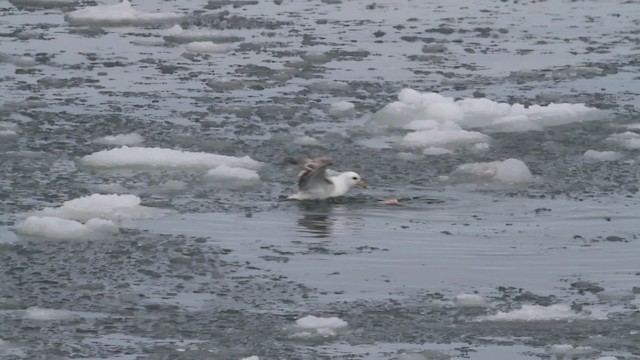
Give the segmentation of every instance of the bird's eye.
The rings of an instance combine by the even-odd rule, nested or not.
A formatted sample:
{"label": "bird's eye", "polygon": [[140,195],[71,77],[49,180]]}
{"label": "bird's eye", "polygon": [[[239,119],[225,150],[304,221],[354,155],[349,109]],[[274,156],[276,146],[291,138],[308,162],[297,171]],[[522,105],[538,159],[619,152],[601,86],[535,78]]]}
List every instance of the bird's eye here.
{"label": "bird's eye", "polygon": [[358,180],[358,178],[354,176],[354,177],[351,178],[354,180]]}

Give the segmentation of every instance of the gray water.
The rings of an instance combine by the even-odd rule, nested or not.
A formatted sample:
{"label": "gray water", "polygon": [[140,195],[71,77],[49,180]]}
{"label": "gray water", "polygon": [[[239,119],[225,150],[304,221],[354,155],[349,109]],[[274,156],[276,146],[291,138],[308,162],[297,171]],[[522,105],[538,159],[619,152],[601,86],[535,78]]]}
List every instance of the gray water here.
{"label": "gray water", "polygon": [[[17,135],[0,137],[0,358],[15,359],[238,359],[254,355],[264,359],[555,359],[640,358],[640,260],[637,150],[620,148],[604,141],[609,135],[626,131],[626,125],[639,123],[640,4],[636,2],[562,1],[483,2],[479,1],[210,1],[133,3],[138,10],[184,13],[183,28],[222,30],[233,50],[225,54],[197,55],[185,53],[184,44],[161,35],[172,25],[136,26],[69,25],[63,13],[95,3],[16,1],[0,1],[0,125],[16,129]],[[545,105],[551,102],[582,103],[604,110],[602,120],[562,125],[535,131],[491,134],[491,149],[480,153],[464,152],[402,161],[384,138],[361,128],[404,87],[461,98],[484,97],[501,102]],[[109,147],[92,142],[95,137],[133,132],[143,135],[144,146],[252,157],[267,164],[260,170],[261,186],[223,190],[202,182],[198,171],[95,171],[76,162],[80,157]],[[16,235],[13,228],[31,212],[96,192],[96,186],[115,183],[141,198],[144,205],[169,210],[168,216],[122,222],[119,234],[102,240],[57,240]],[[286,201],[297,172],[286,159],[310,155],[330,155],[339,160],[338,170],[356,169],[371,185],[342,199],[303,203]],[[536,179],[524,185],[442,182],[459,164],[508,159],[523,159]],[[340,318],[349,324],[330,335],[300,336],[294,321],[308,315]],[[533,307],[536,316],[561,305],[570,307],[559,316],[501,321],[491,317]],[[357,105],[354,118],[337,120],[327,115],[328,105],[344,99]],[[588,149],[620,151],[622,160],[590,163],[581,157]],[[458,294],[480,294],[487,306],[463,306],[455,301]],[[38,319],[28,313],[35,308],[65,310],[58,318]],[[291,141],[301,134],[321,139],[318,146],[302,146]],[[322,89],[322,81],[341,81],[349,88]],[[162,185],[175,180],[187,186],[169,191]],[[401,206],[381,205],[383,198],[399,198]]]}

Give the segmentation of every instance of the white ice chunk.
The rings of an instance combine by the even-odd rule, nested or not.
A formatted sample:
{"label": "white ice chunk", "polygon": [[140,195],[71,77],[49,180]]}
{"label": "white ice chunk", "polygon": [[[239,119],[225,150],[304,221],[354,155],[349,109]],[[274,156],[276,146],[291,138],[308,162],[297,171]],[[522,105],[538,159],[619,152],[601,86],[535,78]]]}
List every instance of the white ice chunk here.
{"label": "white ice chunk", "polygon": [[41,216],[31,216],[15,226],[15,231],[19,234],[48,238],[69,240],[82,239],[93,239],[105,237],[119,233],[119,228],[112,221],[94,218],[89,220],[84,224],[78,221],[58,218],[59,217]]}
{"label": "white ice chunk", "polygon": [[331,104],[328,111],[331,116],[338,118],[344,118],[353,116],[355,113],[355,106],[353,103],[346,101],[340,101]]}
{"label": "white ice chunk", "polygon": [[25,310],[25,314],[27,318],[32,320],[47,321],[53,321],[68,320],[77,317],[70,311],[57,309],[34,307],[30,307]]}
{"label": "white ice chunk", "polygon": [[454,302],[456,306],[461,307],[488,307],[489,305],[485,299],[481,296],[477,294],[459,294],[454,298]]}
{"label": "white ice chunk", "polygon": [[568,359],[575,359],[589,357],[601,352],[589,346],[575,346],[568,344],[558,344],[550,346],[546,350],[546,352],[559,358]]}
{"label": "white ice chunk", "polygon": [[86,166],[100,168],[136,168],[147,169],[151,168],[172,169],[210,169],[222,165],[226,165],[232,167],[239,167],[257,170],[263,165],[260,162],[253,160],[249,156],[237,157],[200,152],[191,152],[161,148],[132,147],[122,146],[124,147],[100,151],[83,157],[79,159],[79,163]]}
{"label": "white ice chunk", "polygon": [[395,157],[398,159],[402,160],[409,161],[419,160],[421,157],[420,155],[408,152],[398,152]]}
{"label": "white ice chunk", "polygon": [[436,147],[458,147],[466,145],[472,145],[476,143],[485,142],[490,140],[488,136],[482,133],[474,131],[469,131],[461,129],[450,129],[442,128],[438,129],[422,130],[409,133],[402,138],[400,143],[405,146]]}
{"label": "white ice chunk", "polygon": [[15,130],[7,129],[0,129],[0,137],[14,137],[18,136],[17,132]]}
{"label": "white ice chunk", "polygon": [[618,160],[622,158],[622,154],[614,151],[605,151],[587,150],[582,157],[586,160],[597,161],[614,161]]}
{"label": "white ice chunk", "polygon": [[308,136],[304,135],[306,136],[299,136],[295,138],[294,138],[293,142],[294,144],[305,145],[320,145],[320,141],[314,137]]}
{"label": "white ice chunk", "polygon": [[308,88],[313,91],[322,92],[343,91],[347,91],[351,89],[350,85],[347,83],[339,81],[331,81],[325,80],[327,81],[321,81],[312,83],[308,85]]}
{"label": "white ice chunk", "polygon": [[255,356],[252,356],[240,359],[241,360],[259,360],[259,357],[254,355]]}
{"label": "white ice chunk", "polygon": [[135,132],[130,133],[114,135],[100,137],[93,140],[94,143],[109,145],[123,146],[124,145],[137,145],[141,144],[144,140],[142,136]]}
{"label": "white ice chunk", "polygon": [[165,31],[163,35],[163,40],[170,42],[184,44],[196,42],[202,42],[225,43],[241,41],[244,39],[241,37],[216,30],[204,29],[184,29],[179,25],[174,25],[173,27]]}
{"label": "white ice chunk", "polygon": [[523,305],[520,309],[504,312],[499,312],[493,315],[485,316],[479,318],[478,321],[539,321],[562,320],[570,320],[584,318],[590,318],[601,319],[587,314],[574,312],[568,304],[555,304],[550,306],[530,305]]}
{"label": "white ice chunk", "polygon": [[499,161],[482,163],[471,163],[460,165],[453,171],[452,175],[457,179],[472,181],[483,181],[507,183],[521,183],[528,182],[533,180],[533,176],[525,163],[520,160],[511,158],[503,161]]}
{"label": "white ice chunk", "polygon": [[216,184],[229,187],[241,187],[255,185],[260,183],[260,178],[258,173],[254,170],[230,167],[225,165],[221,165],[213,169],[209,170],[205,176],[215,182]]}
{"label": "white ice chunk", "polygon": [[153,208],[140,205],[141,200],[138,196],[127,194],[122,195],[114,194],[93,194],[91,195],[67,201],[61,206],[56,208],[48,208],[35,212],[34,215],[41,216],[50,216],[71,220],[86,221],[93,218],[118,219],[146,218],[162,214],[165,210],[157,208]]}
{"label": "white ice chunk", "polygon": [[220,54],[228,52],[231,48],[229,46],[217,44],[211,41],[200,41],[196,42],[191,42],[185,45],[185,50],[190,53],[211,53],[209,54],[215,53]]}
{"label": "white ice chunk", "polygon": [[303,330],[293,334],[292,337],[297,338],[310,338],[319,336],[322,337],[332,337],[337,335],[337,330],[345,327],[349,324],[343,320],[336,317],[332,317],[326,318],[309,315],[297,320],[294,328]]}
{"label": "white ice chunk", "polygon": [[634,132],[628,131],[627,132],[615,134],[610,135],[606,140],[615,144],[623,148],[630,149],[640,149],[640,135]]}
{"label": "white ice chunk", "polygon": [[122,2],[111,5],[98,5],[77,10],[70,12],[65,15],[65,20],[71,24],[76,25],[116,26],[132,25],[137,26],[154,25],[171,23],[175,23],[184,17],[184,15],[172,12],[162,13],[154,13],[142,12],[134,9],[128,0],[123,0]]}
{"label": "white ice chunk", "polygon": [[329,318],[321,317],[317,317],[312,315],[308,315],[295,321],[298,327],[311,329],[328,328],[334,329],[346,327],[348,325],[347,322],[337,317],[327,317]]}
{"label": "white ice chunk", "polygon": [[538,130],[548,126],[555,126],[574,122],[596,120],[602,118],[602,112],[597,109],[588,107],[583,104],[550,104],[545,106],[535,105],[527,107],[521,104],[514,104],[500,103],[485,98],[479,99],[471,98],[458,100],[435,93],[422,93],[412,89],[403,89],[398,95],[398,100],[388,104],[372,116],[371,125],[376,126],[401,128],[414,121],[430,120],[442,123],[448,121],[456,123],[465,129],[470,128],[480,128],[497,131],[509,132]]}
{"label": "white ice chunk", "polygon": [[425,155],[432,156],[444,155],[454,153],[451,150],[439,147],[430,146],[430,147],[424,149],[422,153]]}

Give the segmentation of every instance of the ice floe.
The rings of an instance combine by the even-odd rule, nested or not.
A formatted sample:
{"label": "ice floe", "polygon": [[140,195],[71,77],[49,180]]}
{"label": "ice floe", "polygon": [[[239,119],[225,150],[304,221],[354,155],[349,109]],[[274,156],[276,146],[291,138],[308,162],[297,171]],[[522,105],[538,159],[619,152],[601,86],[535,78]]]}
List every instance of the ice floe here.
{"label": "ice floe", "polygon": [[212,180],[217,185],[225,187],[244,187],[260,184],[260,176],[255,170],[231,167],[226,165],[222,165],[210,170],[206,173],[205,177]]}
{"label": "ice floe", "polygon": [[612,151],[605,151],[587,150],[583,155],[583,159],[591,161],[614,161],[618,160],[622,158],[622,154],[618,152]]}
{"label": "ice floe", "polygon": [[72,240],[77,239],[95,239],[110,236],[119,232],[119,227],[109,220],[94,218],[90,219],[84,223],[77,221],[48,216],[30,216],[15,226],[15,230],[18,234],[48,238]]}
{"label": "ice floe", "polygon": [[161,148],[133,147],[122,146],[124,147],[100,151],[83,157],[78,160],[81,165],[98,168],[132,168],[151,169],[155,168],[164,169],[199,169],[206,170],[222,165],[226,165],[232,167],[238,167],[256,170],[262,166],[262,163],[254,160],[248,156],[240,157],[228,156],[202,152],[192,152]]}
{"label": "ice floe", "polygon": [[556,304],[548,306],[532,305],[526,304],[519,309],[503,312],[499,312],[493,315],[482,316],[477,319],[479,321],[540,321],[563,320],[588,319],[601,320],[606,318],[606,314],[592,314],[574,311],[568,304]]}
{"label": "ice floe", "polygon": [[337,335],[337,330],[348,326],[347,322],[337,317],[318,317],[311,315],[296,320],[294,328],[297,331],[291,337],[303,338],[316,337],[316,336],[325,337],[331,337]]}
{"label": "ice floe", "polygon": [[293,142],[294,144],[303,145],[320,145],[320,141],[317,139],[313,137],[305,135],[302,136],[294,137]]}
{"label": "ice floe", "polygon": [[18,67],[26,68],[35,66],[37,63],[33,57],[29,56],[10,55],[8,54],[0,53],[0,63],[9,63],[14,65]]}
{"label": "ice floe", "polygon": [[600,351],[593,348],[589,346],[574,346],[570,344],[558,344],[547,347],[546,352],[551,355],[555,356],[558,358],[566,359],[589,358],[600,353]]}
{"label": "ice floe", "polygon": [[11,3],[18,8],[26,8],[30,9],[39,8],[47,8],[64,7],[71,6],[77,4],[80,0],[10,0]]}
{"label": "ice floe", "polygon": [[29,319],[33,320],[46,321],[54,321],[67,320],[71,319],[75,317],[73,312],[65,310],[47,308],[35,307],[30,307],[25,310],[25,316]]}
{"label": "ice floe", "polygon": [[220,54],[228,52],[231,48],[229,46],[217,44],[211,41],[200,41],[196,42],[191,42],[185,45],[185,51],[192,53],[203,53],[216,54],[214,53]]}
{"label": "ice floe", "polygon": [[411,89],[402,89],[398,95],[398,100],[390,103],[374,114],[366,126],[372,131],[378,132],[384,129],[400,129],[411,130],[400,141],[400,145],[409,146],[452,148],[473,146],[478,143],[489,143],[490,137],[483,132],[519,132],[544,129],[542,128],[576,122],[597,120],[602,118],[602,111],[582,104],[550,104],[545,106],[501,103],[485,98],[469,98],[458,100],[435,93],[418,91]]}
{"label": "ice floe", "polygon": [[142,12],[135,9],[128,0],[123,0],[122,2],[110,5],[99,5],[88,7],[70,12],[65,15],[65,20],[71,24],[76,25],[115,26],[123,26],[127,25],[140,26],[166,24],[175,23],[184,17],[184,15],[172,12],[162,13]]}
{"label": "ice floe", "polygon": [[94,218],[98,218],[114,220],[142,218],[146,218],[156,216],[166,212],[163,209],[148,207],[140,205],[141,200],[138,196],[129,194],[93,194],[88,196],[82,197],[64,202],[62,206],[54,208],[46,208],[35,212],[33,215],[40,216],[54,217],[64,219],[82,221],[88,221]]}
{"label": "ice floe", "polygon": [[467,307],[465,308],[474,307],[488,307],[489,305],[485,299],[481,296],[477,294],[458,294],[454,299],[454,304],[458,307]]}
{"label": "ice floe", "polygon": [[113,135],[99,137],[93,140],[94,143],[109,145],[123,146],[124,145],[137,145],[141,144],[145,139],[137,133],[133,132],[132,133]]}
{"label": "ice floe", "polygon": [[240,359],[241,360],[259,360],[259,357],[254,355],[255,356],[252,356]]}
{"label": "ice floe", "polygon": [[464,164],[460,165],[453,171],[451,175],[455,180],[464,182],[469,181],[497,182],[511,184],[531,182],[534,178],[526,164],[520,160],[511,158],[503,161],[472,163]]}
{"label": "ice floe", "polygon": [[184,29],[179,25],[174,25],[173,27],[165,31],[163,35],[163,39],[168,42],[183,44],[198,42],[204,42],[223,43],[236,42],[244,40],[243,38],[235,35],[225,33],[215,30],[192,30]]}
{"label": "ice floe", "polygon": [[328,111],[329,115],[337,118],[341,118],[350,117],[355,115],[355,106],[353,103],[346,101],[340,101],[331,104]]}
{"label": "ice floe", "polygon": [[611,135],[605,140],[612,143],[620,147],[628,149],[640,149],[640,134],[631,131],[627,131],[627,132],[615,134]]}

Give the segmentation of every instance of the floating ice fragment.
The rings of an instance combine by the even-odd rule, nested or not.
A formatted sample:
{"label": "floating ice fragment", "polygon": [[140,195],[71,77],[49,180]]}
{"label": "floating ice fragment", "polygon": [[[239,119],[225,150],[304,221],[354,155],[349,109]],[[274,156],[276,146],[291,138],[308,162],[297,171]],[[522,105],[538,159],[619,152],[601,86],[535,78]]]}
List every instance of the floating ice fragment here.
{"label": "floating ice fragment", "polygon": [[376,126],[401,128],[413,121],[420,121],[429,120],[441,123],[449,121],[455,123],[464,129],[474,127],[490,130],[508,132],[538,130],[544,127],[553,126],[574,122],[596,120],[602,118],[602,113],[597,109],[588,107],[583,104],[551,104],[544,106],[534,105],[527,107],[521,104],[514,104],[500,103],[484,98],[479,99],[471,98],[458,100],[435,93],[421,92],[411,89],[402,89],[398,95],[398,100],[388,104],[372,116],[370,124]]}
{"label": "floating ice fragment", "polygon": [[115,145],[119,146],[128,145],[137,145],[141,144],[145,139],[140,135],[138,133],[132,132],[133,133],[115,135],[105,136],[97,138],[92,141],[95,143],[109,145]]}
{"label": "floating ice fragment", "polygon": [[151,168],[174,169],[210,169],[221,165],[225,165],[233,167],[239,167],[256,170],[262,166],[262,163],[254,160],[247,156],[241,157],[237,157],[222,155],[200,152],[191,152],[161,148],[131,147],[124,146],[119,148],[100,151],[83,157],[79,159],[79,163],[86,166],[100,168],[138,168],[147,169]]}
{"label": "floating ice fragment", "polygon": [[211,41],[200,41],[198,42],[191,42],[186,45],[185,48],[186,51],[192,53],[216,53],[220,54],[228,52],[230,50],[229,46],[216,44]]}
{"label": "floating ice fragment", "polygon": [[119,228],[112,221],[94,218],[89,220],[84,224],[78,221],[46,216],[31,216],[15,226],[15,231],[20,234],[48,238],[71,240],[86,239],[93,239],[105,237],[119,233]]}
{"label": "floating ice fragment", "polygon": [[18,67],[32,67],[37,64],[36,60],[32,57],[28,56],[17,56],[0,53],[0,63],[9,63],[14,65]]}
{"label": "floating ice fragment", "polygon": [[604,317],[590,315],[583,313],[578,313],[571,309],[570,305],[564,304],[555,304],[550,306],[528,305],[524,305],[519,309],[506,312],[499,312],[494,315],[485,316],[478,318],[478,321],[539,321],[562,320],[571,320],[584,318],[601,319]]}
{"label": "floating ice fragment", "polygon": [[475,294],[459,294],[454,298],[454,302],[456,306],[461,307],[488,307],[489,305],[483,297],[479,295]]}
{"label": "floating ice fragment", "polygon": [[220,31],[214,30],[185,30],[180,25],[176,25],[165,31],[163,38],[165,41],[174,43],[183,44],[198,42],[202,42],[225,43],[242,41],[244,38],[233,35],[226,34]]}
{"label": "floating ice fragment", "polygon": [[337,317],[332,317],[326,318],[322,317],[318,317],[311,315],[296,320],[296,325],[302,328],[313,329],[327,328],[334,329],[345,327],[348,325],[345,321]]}
{"label": "floating ice fragment", "polygon": [[621,147],[629,149],[640,149],[640,135],[634,132],[628,131],[627,132],[615,134],[610,135],[606,140],[607,141],[615,144]]}
{"label": "floating ice fragment", "polygon": [[451,150],[439,147],[430,146],[430,147],[424,149],[422,153],[425,155],[432,156],[444,155],[454,153]]}
{"label": "floating ice fragment", "polygon": [[208,171],[205,177],[212,179],[216,184],[229,187],[242,187],[260,184],[260,178],[257,171],[243,168],[236,168],[225,165],[221,165]]}
{"label": "floating ice fragment", "polygon": [[587,150],[582,157],[586,160],[595,161],[614,161],[618,160],[622,158],[622,154],[614,151],[605,151]]}
{"label": "floating ice fragment", "polygon": [[339,101],[330,105],[329,112],[330,115],[337,118],[344,118],[353,116],[355,113],[355,106],[353,103],[346,101]]}
{"label": "floating ice fragment", "polygon": [[324,318],[310,315],[297,320],[294,328],[301,329],[304,331],[298,331],[290,336],[297,338],[306,338],[321,337],[323,338],[336,336],[338,329],[346,327],[348,323],[336,317]]}
{"label": "floating ice fragment", "polygon": [[259,360],[259,357],[254,355],[255,356],[252,356],[240,359],[241,360]]}
{"label": "floating ice fragment", "polygon": [[55,208],[48,208],[35,212],[33,215],[55,217],[65,219],[81,221],[86,221],[93,218],[116,219],[122,219],[145,218],[161,214],[166,211],[158,208],[153,208],[140,205],[141,200],[138,196],[127,194],[123,195],[113,194],[106,195],[102,194],[93,194],[88,196],[66,201],[62,206]]}
{"label": "floating ice fragment", "polygon": [[78,0],[11,0],[11,3],[18,8],[36,9],[37,8],[49,8],[64,7],[74,5],[80,1]]}
{"label": "floating ice fragment", "polygon": [[400,143],[405,146],[436,147],[458,147],[466,145],[472,145],[476,143],[480,143],[489,141],[489,137],[486,135],[479,132],[463,130],[463,129],[440,128],[440,129],[421,130],[409,133],[402,138]]}
{"label": "floating ice fragment", "polygon": [[45,308],[35,307],[30,307],[26,309],[25,314],[27,318],[32,320],[49,321],[55,321],[66,320],[74,318],[74,314],[70,311],[64,310]]}
{"label": "floating ice fragment", "polygon": [[320,141],[315,138],[308,136],[304,135],[306,136],[300,136],[295,138],[293,141],[294,144],[303,145],[320,145]]}
{"label": "floating ice fragment", "polygon": [[320,81],[308,85],[309,90],[321,92],[338,92],[349,91],[351,88],[349,84],[344,82],[338,81]]}
{"label": "floating ice fragment", "polygon": [[482,163],[471,163],[458,166],[451,175],[458,180],[469,181],[483,181],[507,183],[521,183],[528,182],[533,180],[533,176],[525,163],[517,159],[508,159],[503,161],[499,161]]}
{"label": "floating ice fragment", "polygon": [[122,2],[112,5],[98,5],[77,10],[70,12],[65,15],[65,20],[71,24],[76,25],[116,26],[132,25],[137,26],[154,25],[174,23],[182,19],[184,15],[171,12],[165,13],[152,13],[142,12],[134,9],[128,0],[123,0]]}
{"label": "floating ice fragment", "polygon": [[568,344],[558,344],[550,346],[545,351],[550,354],[558,357],[567,359],[582,358],[589,356],[592,356],[601,352],[589,346],[575,346]]}
{"label": "floating ice fragment", "polygon": [[396,158],[401,160],[412,161],[420,159],[421,157],[420,155],[408,152],[400,152],[396,154]]}
{"label": "floating ice fragment", "polygon": [[17,132],[15,130],[7,129],[0,129],[0,137],[14,137],[18,136]]}

